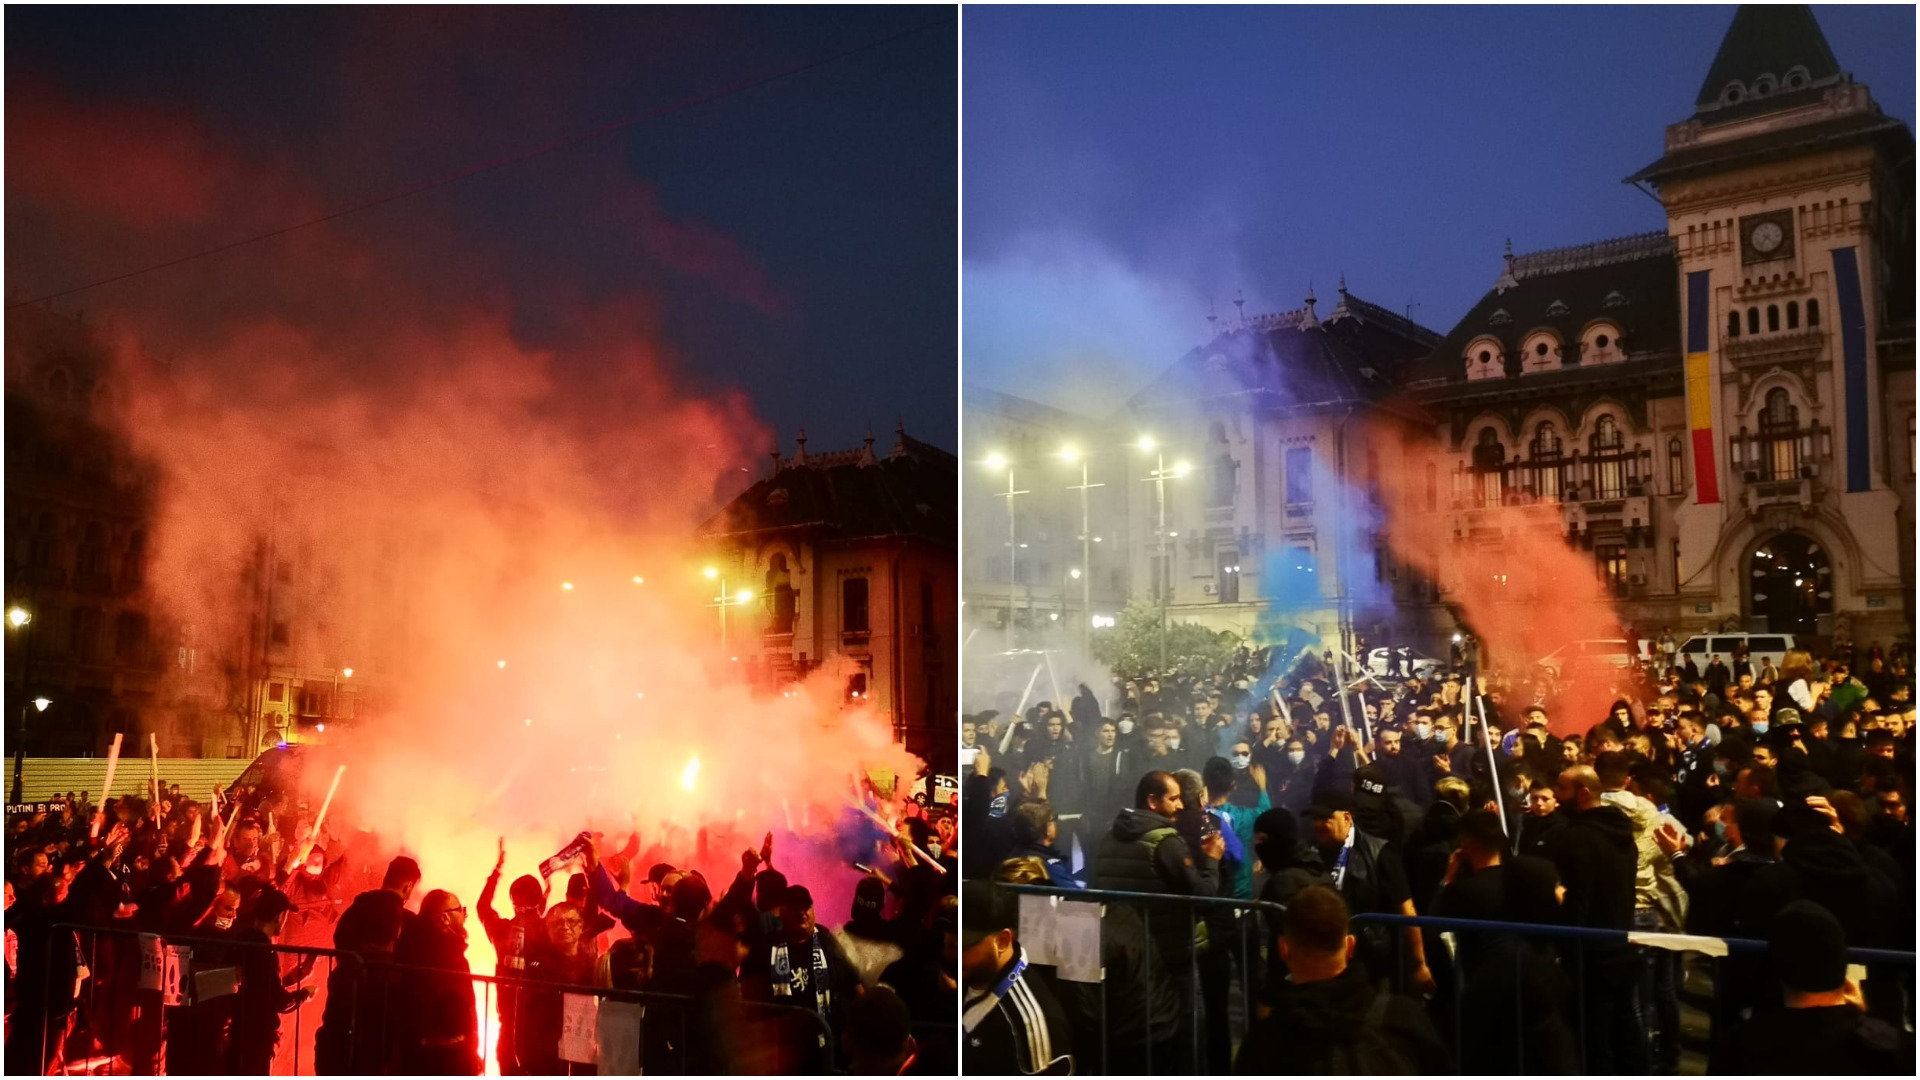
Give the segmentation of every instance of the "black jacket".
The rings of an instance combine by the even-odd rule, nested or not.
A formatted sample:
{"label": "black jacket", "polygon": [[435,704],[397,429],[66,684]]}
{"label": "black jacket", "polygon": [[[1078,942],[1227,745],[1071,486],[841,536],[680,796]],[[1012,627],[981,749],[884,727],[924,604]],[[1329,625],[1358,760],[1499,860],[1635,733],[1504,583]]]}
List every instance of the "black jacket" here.
{"label": "black jacket", "polygon": [[[1093,888],[1191,896],[1215,896],[1219,889],[1218,861],[1193,853],[1170,819],[1146,810],[1128,808],[1116,816],[1112,830],[1102,839],[1093,868]],[[1151,937],[1171,971],[1188,971],[1195,952],[1196,928],[1202,912],[1180,904],[1145,904],[1140,907]]]}
{"label": "black jacket", "polygon": [[1283,982],[1275,990],[1272,1015],[1250,1027],[1235,1064],[1235,1072],[1244,1075],[1300,1074],[1443,1074],[1453,1072],[1451,1059],[1421,1004],[1402,995],[1379,995],[1360,969],[1351,966],[1334,979],[1302,984]]}
{"label": "black jacket", "polygon": [[[1556,866],[1566,893],[1562,910],[1566,925],[1617,930],[1632,930],[1635,907],[1635,889],[1638,858],[1633,823],[1624,811],[1608,803],[1583,811],[1562,808],[1568,823],[1552,840],[1546,853]],[[1633,963],[1633,953],[1625,941],[1588,941],[1583,944],[1589,975],[1619,974],[1619,969]]]}
{"label": "black jacket", "polygon": [[1734,1054],[1734,1072],[1759,1074],[1841,1076],[1864,1075],[1913,1075],[1915,1056],[1914,1037],[1847,1004],[1815,1008],[1762,1010],[1746,1025]]}
{"label": "black jacket", "polygon": [[[963,1008],[968,1015],[985,1004],[992,989],[1000,989],[1000,999],[972,1022],[965,1035],[962,1063],[966,1073],[977,1075],[1070,1075],[1075,1072],[1071,1036],[1065,1013],[1037,971],[1029,967],[1015,975],[1012,964],[996,976],[994,986],[984,990],[968,989]],[[1024,950],[1020,950],[1018,964],[1026,959]]]}

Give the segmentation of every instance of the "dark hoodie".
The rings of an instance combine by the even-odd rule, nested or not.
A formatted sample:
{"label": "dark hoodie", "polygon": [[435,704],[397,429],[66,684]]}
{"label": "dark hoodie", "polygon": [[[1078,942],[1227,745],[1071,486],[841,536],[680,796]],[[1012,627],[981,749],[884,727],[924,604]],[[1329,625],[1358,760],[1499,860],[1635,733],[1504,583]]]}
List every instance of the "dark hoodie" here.
{"label": "dark hoodie", "polygon": [[1783,847],[1779,862],[1757,868],[1740,898],[1737,919],[1742,936],[1761,937],[1773,916],[1785,905],[1799,898],[1820,903],[1840,921],[1849,944],[1859,947],[1910,948],[1910,936],[1903,943],[1901,929],[1911,926],[1910,914],[1901,912],[1896,886],[1876,872],[1845,837],[1822,827],[1794,837]]}
{"label": "dark hoodie", "polygon": [[1101,841],[1095,865],[1095,888],[1208,896],[1218,893],[1218,861],[1196,854],[1179,834],[1173,820],[1145,809],[1127,808],[1116,816],[1111,832]]}
{"label": "dark hoodie", "polygon": [[1283,982],[1276,988],[1271,1015],[1255,1023],[1248,1031],[1235,1065],[1236,1073],[1246,1075],[1305,1074],[1403,1074],[1436,1075],[1454,1072],[1452,1062],[1423,1007],[1412,999],[1394,994],[1380,996],[1358,967],[1351,966],[1332,979],[1302,984]]}
{"label": "dark hoodie", "polygon": [[[1633,823],[1624,811],[1608,803],[1583,811],[1562,807],[1568,823],[1550,841],[1547,855],[1555,865],[1566,890],[1562,919],[1567,925],[1616,930],[1632,930],[1634,912],[1637,853]],[[1588,942],[1588,957],[1631,960],[1632,954],[1623,942]]]}

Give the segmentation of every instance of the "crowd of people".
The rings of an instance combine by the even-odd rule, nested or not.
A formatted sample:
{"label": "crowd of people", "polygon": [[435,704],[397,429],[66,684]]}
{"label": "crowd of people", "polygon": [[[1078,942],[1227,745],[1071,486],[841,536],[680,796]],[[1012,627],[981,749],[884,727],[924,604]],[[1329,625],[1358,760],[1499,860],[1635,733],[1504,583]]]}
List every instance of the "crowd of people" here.
{"label": "crowd of people", "polygon": [[[1360,676],[1341,686],[1329,659],[1304,653],[1287,671],[1246,670],[1117,680],[1107,701],[1083,684],[1071,700],[963,717],[963,818],[965,1050],[969,1071],[1194,1072],[1675,1072],[1683,1049],[1680,995],[1693,954],[1659,944],[1676,934],[1770,942],[1695,971],[1712,979],[1711,1071],[1912,1073],[1913,962],[1847,963],[1848,948],[1914,950],[1913,683],[1908,654],[1872,647],[1758,663],[1743,654],[1672,666],[1657,646],[1651,663],[1599,669],[1476,671],[1472,656],[1427,675]],[[1006,884],[1168,895],[1168,901],[1107,902],[1100,939],[1103,984],[1076,981],[1054,965],[1029,962]],[[1397,915],[1501,923],[1487,929],[1392,918]],[[1573,701],[1610,700],[1605,714],[1567,715]]]}
{"label": "crowd of people", "polygon": [[[454,889],[421,890],[422,866],[412,855],[392,855],[372,833],[314,818],[306,800],[234,789],[201,802],[161,783],[144,797],[108,798],[95,808],[81,795],[16,810],[7,827],[5,1071],[14,1076],[85,1070],[140,1075],[261,1075],[285,1070],[297,1011],[312,1045],[298,1070],[326,1075],[479,1074],[491,1063],[503,1075],[686,1073],[951,1074],[958,967],[957,870],[951,823],[907,812],[890,835],[869,804],[860,858],[843,865],[854,895],[847,921],[829,927],[807,886],[776,865],[774,834],[744,846],[731,879],[711,884],[687,853],[630,839],[616,851],[586,831],[533,874],[502,883],[507,846],[468,904]],[[468,952],[482,933],[493,967],[476,972]]]}

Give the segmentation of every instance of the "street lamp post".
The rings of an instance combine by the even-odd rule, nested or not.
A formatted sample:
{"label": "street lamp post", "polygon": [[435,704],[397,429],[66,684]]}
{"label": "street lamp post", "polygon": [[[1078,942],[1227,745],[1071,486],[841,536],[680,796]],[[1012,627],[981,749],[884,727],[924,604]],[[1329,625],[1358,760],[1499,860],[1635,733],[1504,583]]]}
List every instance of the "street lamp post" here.
{"label": "street lamp post", "polygon": [[[28,628],[32,621],[32,614],[17,604],[6,612],[6,624],[21,635],[22,659],[20,694],[22,700],[19,727],[16,734],[9,802],[18,803],[22,801],[24,761],[29,702],[26,697],[30,691],[30,668],[33,637]],[[42,712],[47,706],[39,705]]]}
{"label": "street lamp post", "polygon": [[1089,492],[1091,488],[1105,485],[1090,483],[1088,458],[1070,445],[1061,451],[1061,458],[1070,463],[1078,460],[1081,467],[1081,476],[1079,485],[1070,485],[1068,490],[1078,490],[1080,498],[1081,519],[1080,534],[1082,550],[1081,565],[1076,575],[1081,581],[1083,606],[1081,620],[1082,650],[1090,653],[1091,613],[1091,575]]}
{"label": "street lamp post", "polygon": [[1011,652],[1015,645],[1015,622],[1018,605],[1018,559],[1017,522],[1015,508],[1015,497],[1030,492],[1016,489],[1013,465],[1001,454],[993,453],[984,461],[988,468],[995,470],[1006,469],[1007,491],[998,494],[1007,500],[1009,567],[1010,571],[1009,590],[1009,606],[1007,614],[1007,648]]}
{"label": "street lamp post", "polygon": [[714,606],[719,610],[720,632],[720,641],[723,652],[727,651],[729,637],[727,607],[745,605],[753,599],[753,591],[744,588],[729,594],[724,577],[716,567],[708,566],[703,571],[704,577],[717,582],[719,591],[714,599]]}
{"label": "street lamp post", "polygon": [[1157,523],[1156,534],[1156,557],[1159,561],[1159,582],[1158,599],[1160,611],[1160,666],[1164,672],[1167,663],[1166,648],[1168,613],[1172,583],[1172,561],[1166,517],[1165,480],[1169,477],[1179,478],[1188,474],[1189,466],[1183,462],[1178,462],[1169,470],[1164,460],[1164,451],[1152,436],[1143,436],[1136,444],[1141,451],[1155,453],[1155,467],[1146,479],[1155,485]]}

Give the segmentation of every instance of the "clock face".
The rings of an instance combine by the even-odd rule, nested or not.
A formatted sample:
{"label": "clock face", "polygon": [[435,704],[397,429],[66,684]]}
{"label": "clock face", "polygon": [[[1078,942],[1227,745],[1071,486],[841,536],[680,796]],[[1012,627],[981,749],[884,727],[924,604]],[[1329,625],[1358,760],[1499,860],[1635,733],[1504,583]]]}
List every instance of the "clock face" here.
{"label": "clock face", "polygon": [[1779,248],[1784,238],[1784,233],[1779,224],[1772,222],[1763,222],[1753,228],[1750,237],[1752,246],[1757,252],[1770,253]]}

